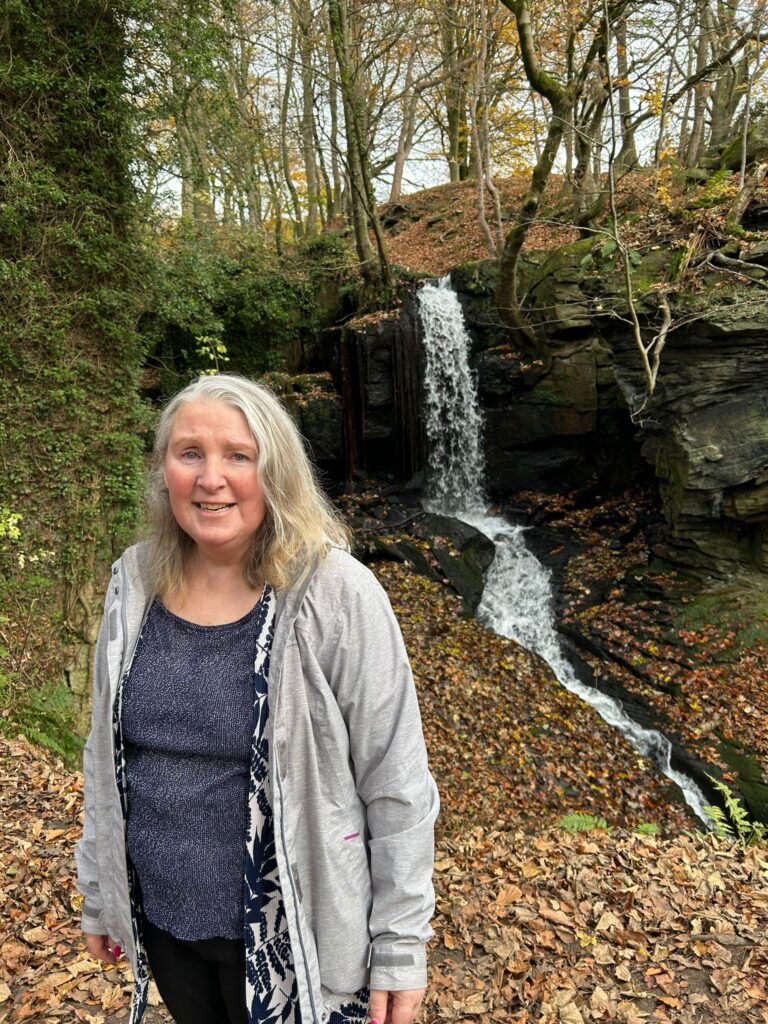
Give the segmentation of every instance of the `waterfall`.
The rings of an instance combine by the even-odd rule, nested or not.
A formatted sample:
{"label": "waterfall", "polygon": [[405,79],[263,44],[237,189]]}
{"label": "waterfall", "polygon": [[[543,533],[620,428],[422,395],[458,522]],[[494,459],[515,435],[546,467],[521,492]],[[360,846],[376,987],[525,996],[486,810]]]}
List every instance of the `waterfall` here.
{"label": "waterfall", "polygon": [[476,380],[469,366],[469,339],[464,328],[462,311],[455,293],[450,286],[450,278],[444,277],[437,286],[427,285],[418,293],[424,340],[425,368],[425,425],[428,443],[427,488],[427,508],[460,518],[459,511],[481,511],[485,510],[484,463],[482,448],[482,421],[476,398]]}
{"label": "waterfall", "polygon": [[547,661],[561,685],[591,705],[608,724],[618,729],[641,755],[651,761],[680,789],[687,804],[706,825],[711,825],[704,809],[706,801],[697,785],[671,765],[672,746],[667,737],[657,730],[644,728],[631,719],[618,701],[581,682],[562,649],[555,621],[550,573],[524,545],[525,528],[486,512],[481,416],[476,399],[476,380],[469,366],[470,340],[465,329],[462,310],[447,276],[435,284],[425,284],[418,293],[425,354],[425,419],[429,451],[426,508],[460,519],[484,533],[495,545],[495,557],[488,571],[477,618],[499,635],[510,638]]}

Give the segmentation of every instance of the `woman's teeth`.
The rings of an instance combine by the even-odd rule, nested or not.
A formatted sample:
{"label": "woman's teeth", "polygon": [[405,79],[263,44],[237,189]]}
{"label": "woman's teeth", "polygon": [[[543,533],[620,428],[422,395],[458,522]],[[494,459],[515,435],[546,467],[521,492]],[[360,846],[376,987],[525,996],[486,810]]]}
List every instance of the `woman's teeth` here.
{"label": "woman's teeth", "polygon": [[224,504],[209,504],[197,502],[199,503],[195,503],[197,507],[203,510],[210,511],[215,511],[227,508],[232,507],[234,503]]}

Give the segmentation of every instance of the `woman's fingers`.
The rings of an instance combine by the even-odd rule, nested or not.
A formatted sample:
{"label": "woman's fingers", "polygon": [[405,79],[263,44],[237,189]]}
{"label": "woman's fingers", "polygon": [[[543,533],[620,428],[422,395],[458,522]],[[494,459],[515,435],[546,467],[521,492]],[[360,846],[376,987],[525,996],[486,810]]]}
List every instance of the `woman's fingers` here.
{"label": "woman's fingers", "polygon": [[90,934],[86,932],[86,946],[90,955],[107,963],[111,964],[115,964],[121,952],[120,947],[107,935]]}
{"label": "woman's fingers", "polygon": [[424,989],[400,991],[392,993],[392,1004],[390,1008],[390,1024],[411,1024],[417,1013],[424,994]]}
{"label": "woman's fingers", "polygon": [[381,990],[371,990],[370,995],[369,1012],[371,1024],[386,1024],[387,1016],[389,992]]}
{"label": "woman's fingers", "polygon": [[380,990],[373,990],[370,994],[370,1014],[371,1024],[411,1024],[417,1013],[424,995],[425,989],[388,992]]}

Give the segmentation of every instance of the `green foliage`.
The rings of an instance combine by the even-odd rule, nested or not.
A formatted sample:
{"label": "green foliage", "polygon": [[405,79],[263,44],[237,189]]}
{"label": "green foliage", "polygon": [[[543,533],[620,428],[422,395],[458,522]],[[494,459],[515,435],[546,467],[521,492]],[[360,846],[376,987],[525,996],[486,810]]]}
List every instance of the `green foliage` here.
{"label": "green foliage", "polygon": [[5,504],[0,507],[0,538],[7,538],[14,541],[18,540],[22,534],[19,525],[23,517],[18,513],[12,511]]}
{"label": "green foliage", "polygon": [[83,741],[77,734],[72,695],[64,683],[51,687],[45,686],[19,693],[17,684],[11,676],[0,672],[0,733],[12,737],[21,733],[33,742],[40,744],[57,753],[71,766],[75,763],[82,751]]}
{"label": "green foliage", "polygon": [[556,823],[556,827],[571,833],[589,832],[595,830],[601,830],[606,832],[610,832],[610,828],[604,818],[591,815],[579,812],[574,812],[560,818]]}
{"label": "green foliage", "polygon": [[674,629],[697,630],[713,627],[724,635],[731,631],[734,635],[733,643],[712,654],[715,661],[732,661],[742,652],[755,646],[768,644],[768,581],[763,574],[746,573],[734,574],[727,580],[713,581],[702,587],[691,588],[686,602],[678,605],[675,612]]}
{"label": "green foliage", "polygon": [[[133,535],[137,516],[143,416],[136,392],[142,344],[135,330],[144,257],[133,228],[134,198],[128,170],[131,142],[131,111],[123,95],[125,55],[122,26],[134,13],[133,0],[82,0],[76,8],[34,0],[18,0],[5,11],[0,56],[4,64],[0,88],[0,127],[5,141],[0,214],[0,461],[3,478],[3,541],[0,545],[3,620],[1,658],[3,728],[19,727],[65,752],[70,746],[62,666],[91,635],[93,619],[92,581],[96,570]],[[13,520],[23,523],[21,537],[12,536]]]}
{"label": "green foliage", "polygon": [[713,173],[703,188],[699,196],[688,205],[690,209],[698,210],[710,208],[719,205],[729,198],[729,188],[732,172],[726,167],[722,167]]}
{"label": "green foliage", "polygon": [[650,822],[643,822],[637,824],[634,829],[635,832],[642,835],[657,835],[660,831],[658,824]]}
{"label": "green foliage", "polygon": [[227,368],[249,375],[294,368],[295,356],[307,338],[338,315],[344,281],[351,277],[349,252],[345,240],[331,233],[306,239],[279,255],[260,238],[244,230],[195,225],[182,221],[174,231],[152,240],[154,262],[148,309],[142,320],[142,332],[149,350],[148,364],[158,370],[160,394],[168,395],[199,373],[210,372],[226,361]]}
{"label": "green foliage", "polygon": [[716,835],[734,839],[738,845],[745,848],[765,842],[768,835],[768,826],[758,821],[751,820],[745,808],[739,799],[725,783],[708,775],[708,777],[717,791],[722,795],[726,811],[716,805],[704,807],[711,821]]}
{"label": "green foliage", "polygon": [[[612,237],[608,237],[589,252],[582,258],[579,265],[582,273],[599,270],[614,270],[622,265],[617,240]],[[638,267],[642,261],[642,255],[638,250],[630,249],[625,252],[630,271]]]}

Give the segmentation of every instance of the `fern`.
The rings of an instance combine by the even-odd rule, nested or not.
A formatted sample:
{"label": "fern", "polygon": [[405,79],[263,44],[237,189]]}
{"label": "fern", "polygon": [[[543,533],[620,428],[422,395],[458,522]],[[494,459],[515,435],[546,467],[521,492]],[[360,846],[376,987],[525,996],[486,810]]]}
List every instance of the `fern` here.
{"label": "fern", "polygon": [[608,832],[611,831],[605,819],[582,813],[576,812],[564,816],[556,822],[556,827],[572,833],[587,832],[598,829]]}
{"label": "fern", "polygon": [[72,716],[72,701],[71,694],[63,683],[40,690],[17,691],[8,675],[0,671],[0,735],[15,736],[22,732],[31,742],[47,748],[62,757],[68,765],[72,766],[78,762],[82,753],[83,741],[75,734]]}
{"label": "fern", "polygon": [[643,835],[655,835],[659,833],[660,829],[658,823],[648,822],[643,822],[635,825],[634,832]]}
{"label": "fern", "polygon": [[691,209],[704,209],[720,204],[729,195],[729,183],[731,176],[731,172],[728,168],[724,167],[714,172],[705,185],[699,197],[690,204]]}
{"label": "fern", "polygon": [[709,817],[716,835],[733,839],[743,848],[764,842],[768,836],[768,827],[761,822],[751,820],[747,811],[742,802],[725,783],[708,775],[708,777],[717,791],[722,795],[726,810],[716,806],[706,806],[705,810]]}

